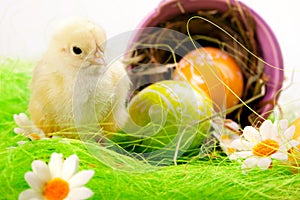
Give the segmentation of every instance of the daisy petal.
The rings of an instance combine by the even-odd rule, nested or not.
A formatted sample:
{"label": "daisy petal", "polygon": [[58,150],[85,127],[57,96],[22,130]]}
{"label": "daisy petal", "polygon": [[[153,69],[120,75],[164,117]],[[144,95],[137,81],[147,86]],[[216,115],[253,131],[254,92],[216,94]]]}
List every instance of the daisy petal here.
{"label": "daisy petal", "polygon": [[282,139],[289,140],[291,140],[293,138],[295,130],[295,126],[294,125],[290,127],[285,130],[284,135],[283,137],[286,137]]}
{"label": "daisy petal", "polygon": [[280,146],[279,149],[280,152],[285,152],[292,148],[294,148],[298,146],[299,144],[300,143],[296,140],[290,140],[288,143]]}
{"label": "daisy petal", "polygon": [[271,158],[272,158],[280,160],[287,160],[288,159],[288,155],[285,153],[277,152],[273,154],[272,153]]}
{"label": "daisy petal", "polygon": [[61,177],[63,164],[63,155],[61,154],[56,153],[52,153],[50,160],[49,165],[50,172],[52,177]]}
{"label": "daisy petal", "polygon": [[16,143],[20,146],[23,145],[29,141],[19,141]]}
{"label": "daisy petal", "polygon": [[283,119],[279,121],[279,125],[281,129],[282,130],[286,130],[288,127],[288,120],[287,119]]}
{"label": "daisy petal", "polygon": [[21,134],[25,132],[24,129],[17,127],[18,128],[14,128],[14,132],[17,134]]}
{"label": "daisy petal", "polygon": [[265,140],[272,137],[272,135],[276,132],[276,133],[278,132],[277,129],[277,127],[275,132],[274,127],[274,126],[270,120],[267,120],[263,122],[259,129],[262,139],[263,140]]}
{"label": "daisy petal", "polygon": [[38,160],[36,160],[32,162],[32,167],[33,171],[40,179],[43,183],[43,184],[47,182],[47,181],[51,179],[51,175],[48,167],[45,162]]}
{"label": "daisy petal", "polygon": [[93,177],[94,173],[94,171],[92,170],[84,170],[82,171],[81,171],[76,174],[69,180],[70,188],[80,187],[84,185]]}
{"label": "daisy petal", "polygon": [[236,131],[238,131],[240,128],[239,123],[238,125],[235,121],[231,121],[229,122],[225,122],[226,126],[231,128],[232,129]]}
{"label": "daisy petal", "polygon": [[28,184],[31,188],[38,191],[42,191],[43,187],[43,183],[42,182],[37,175],[33,172],[27,172],[24,177]]}
{"label": "daisy petal", "polygon": [[281,144],[278,149],[279,152],[286,152],[291,148],[288,148],[288,145],[283,145]]}
{"label": "daisy petal", "polygon": [[299,145],[299,142],[296,140],[290,140],[288,144],[289,145],[288,149],[293,148],[291,147],[295,147]]}
{"label": "daisy petal", "polygon": [[247,140],[251,142],[253,142],[258,143],[256,142],[261,141],[261,137],[258,131],[254,128],[250,126],[246,126],[243,131],[243,135],[245,138]]}
{"label": "daisy petal", "polygon": [[26,114],[25,113],[21,113],[20,112],[19,117],[22,123],[26,124],[29,120]]}
{"label": "daisy petal", "polygon": [[94,193],[89,188],[83,187],[79,187],[81,188],[76,188],[71,190],[67,198],[65,199],[70,200],[81,200],[90,198]]}
{"label": "daisy petal", "polygon": [[255,167],[256,166],[258,161],[257,158],[253,157],[249,157],[251,158],[248,158],[243,162],[242,166],[242,170],[251,169]]}
{"label": "daisy petal", "polygon": [[44,200],[44,197],[40,194],[42,193],[39,193],[32,189],[27,189],[29,190],[26,190],[20,193],[18,199],[21,200]]}
{"label": "daisy petal", "polygon": [[272,161],[271,158],[267,157],[265,158],[263,158],[259,159],[257,165],[260,169],[264,170],[268,169],[271,164]]}
{"label": "daisy petal", "polygon": [[66,180],[68,180],[76,173],[78,166],[79,161],[77,155],[73,154],[74,155],[69,156],[64,162],[62,170],[62,178]]}
{"label": "daisy petal", "polygon": [[238,139],[234,140],[231,144],[232,148],[234,148],[240,150],[247,150],[252,149],[253,145],[253,143],[247,141],[242,139]]}
{"label": "daisy petal", "polygon": [[243,151],[239,152],[235,152],[228,157],[232,160],[235,160],[241,158],[246,158],[252,155],[252,152],[250,151]]}
{"label": "daisy petal", "polygon": [[20,126],[21,124],[22,126],[22,121],[20,116],[17,114],[15,114],[14,113],[13,118],[16,124]]}

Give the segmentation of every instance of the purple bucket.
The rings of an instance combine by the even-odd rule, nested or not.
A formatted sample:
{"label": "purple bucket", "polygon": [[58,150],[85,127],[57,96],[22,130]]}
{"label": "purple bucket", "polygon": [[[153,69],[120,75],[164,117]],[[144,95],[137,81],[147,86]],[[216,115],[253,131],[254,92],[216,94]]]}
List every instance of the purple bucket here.
{"label": "purple bucket", "polygon": [[[232,0],[231,1],[225,0],[165,0],[160,3],[156,9],[146,16],[144,20],[140,24],[137,28],[153,27],[157,27],[159,23],[169,20],[181,14],[196,12],[200,10],[216,10],[220,12],[226,12],[229,8],[229,2],[231,6],[239,6],[242,10],[247,9],[255,22],[256,28],[256,36],[257,44],[260,48],[260,57],[267,63],[264,67],[264,73],[267,78],[265,85],[265,93],[258,103],[260,106],[258,113],[265,118],[268,117],[277,101],[283,81],[283,59],[279,44],[274,34],[268,25],[255,11],[244,4],[240,2]],[[135,41],[138,38],[139,34],[137,33],[134,38]]]}

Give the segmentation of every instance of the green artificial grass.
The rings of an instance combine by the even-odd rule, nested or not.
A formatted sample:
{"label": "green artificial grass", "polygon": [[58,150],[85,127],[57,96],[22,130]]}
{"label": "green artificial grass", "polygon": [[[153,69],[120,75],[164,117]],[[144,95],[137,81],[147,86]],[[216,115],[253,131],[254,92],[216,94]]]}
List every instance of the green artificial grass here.
{"label": "green artificial grass", "polygon": [[[246,174],[242,173],[239,163],[229,161],[227,157],[216,155],[202,159],[194,158],[185,164],[174,166],[151,166],[136,159],[124,156],[98,145],[86,143],[79,140],[62,138],[34,141],[29,142],[27,139],[12,132],[15,125],[12,117],[14,113],[26,112],[30,93],[28,86],[30,80],[33,64],[26,62],[4,58],[0,58],[0,179],[0,199],[17,199],[20,192],[29,188],[24,178],[24,174],[31,170],[31,161],[38,159],[48,162],[52,152],[63,153],[64,157],[76,153],[80,160],[80,169],[95,169],[95,176],[86,185],[94,191],[94,196],[90,199],[300,199],[300,174],[294,174],[283,165],[274,165],[272,169],[264,171],[254,170]],[[17,141],[28,141],[22,145],[18,145]],[[89,152],[93,148],[93,155]]]}

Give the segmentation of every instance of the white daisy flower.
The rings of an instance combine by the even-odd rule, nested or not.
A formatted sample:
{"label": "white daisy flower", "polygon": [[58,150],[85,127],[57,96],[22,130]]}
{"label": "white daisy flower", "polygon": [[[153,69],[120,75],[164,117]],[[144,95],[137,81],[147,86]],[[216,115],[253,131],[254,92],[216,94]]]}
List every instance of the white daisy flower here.
{"label": "white daisy flower", "polygon": [[81,200],[90,198],[94,193],[88,188],[84,186],[91,178],[94,174],[94,170],[84,170],[77,173],[78,166],[79,162],[78,158],[75,154],[63,160],[63,154],[53,153],[51,156],[50,161],[48,165],[44,162],[39,160],[32,161],[32,171],[25,173],[25,179],[31,188],[22,192],[19,196],[19,200]]}
{"label": "white daisy flower", "polygon": [[233,141],[239,138],[240,138],[240,126],[235,122],[231,120],[227,119],[226,119],[224,123],[224,129],[221,136],[219,138],[220,145],[224,152],[228,155],[229,155],[235,152],[236,151],[234,147],[231,145]]}
{"label": "white daisy flower", "polygon": [[231,134],[222,134],[219,141],[220,142],[220,146],[224,152],[228,155],[230,155],[236,151],[236,150],[233,145],[232,147],[232,142],[237,139],[240,138],[239,135],[238,135],[234,133],[229,133]]}
{"label": "white daisy flower", "polygon": [[288,150],[298,145],[298,141],[292,139],[295,131],[295,126],[288,127],[288,120],[281,120],[272,124],[271,120],[267,120],[262,123],[259,129],[259,131],[253,127],[249,126],[245,127],[241,138],[234,140],[230,145],[237,150],[237,151],[230,155],[231,160],[243,158],[245,159],[242,165],[242,170],[247,170],[256,167],[256,166],[263,170],[268,169],[272,163],[272,159],[283,160],[288,160]]}
{"label": "white daisy flower", "polygon": [[46,135],[45,134],[40,128],[36,127],[32,121],[30,120],[29,119],[26,114],[22,113],[18,114],[14,114],[13,116],[14,120],[18,126],[19,127],[14,128],[14,132],[17,134],[23,134],[24,137],[27,137],[31,139],[29,140],[35,140],[46,139]]}
{"label": "white daisy flower", "polygon": [[229,155],[235,152],[237,150],[236,149],[232,147],[231,143],[235,140],[239,138],[240,138],[241,131],[240,125],[233,121],[229,119],[224,119],[226,120],[220,119],[214,119],[213,123],[212,124],[214,128],[213,135],[218,139],[220,146],[224,152],[228,155]]}

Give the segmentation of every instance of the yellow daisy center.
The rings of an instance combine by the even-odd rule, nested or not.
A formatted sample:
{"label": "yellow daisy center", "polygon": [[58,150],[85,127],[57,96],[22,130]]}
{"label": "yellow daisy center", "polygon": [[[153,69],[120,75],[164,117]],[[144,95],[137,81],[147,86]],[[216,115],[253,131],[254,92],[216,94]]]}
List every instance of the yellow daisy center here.
{"label": "yellow daisy center", "polygon": [[232,154],[233,152],[234,154],[235,150],[236,149],[228,147],[227,149],[228,153]]}
{"label": "yellow daisy center", "polygon": [[253,155],[261,157],[266,157],[271,155],[277,152],[279,147],[279,145],[277,141],[270,139],[268,139],[260,142],[255,146],[254,146],[252,151],[253,153]]}
{"label": "yellow daisy center", "polygon": [[70,190],[68,182],[60,178],[55,178],[51,180],[46,184],[46,185],[44,189],[44,193],[43,194],[46,199],[47,200],[62,200],[68,196]]}

